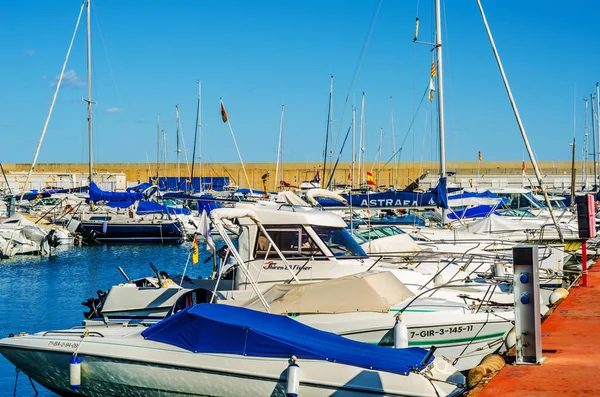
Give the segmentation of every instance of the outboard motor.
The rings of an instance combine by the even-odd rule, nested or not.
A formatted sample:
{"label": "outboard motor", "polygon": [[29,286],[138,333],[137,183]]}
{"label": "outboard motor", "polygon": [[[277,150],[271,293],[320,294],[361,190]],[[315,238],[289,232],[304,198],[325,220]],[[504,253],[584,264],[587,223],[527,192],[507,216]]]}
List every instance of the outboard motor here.
{"label": "outboard motor", "polygon": [[60,244],[60,239],[55,229],[51,229],[48,233],[46,237],[48,243],[51,248],[55,248],[59,246]]}
{"label": "outboard motor", "polygon": [[90,298],[86,301],[81,303],[83,305],[89,308],[89,311],[83,312],[84,318],[88,319],[91,318],[100,317],[100,310],[105,300],[107,293],[100,290],[97,291],[98,298]]}

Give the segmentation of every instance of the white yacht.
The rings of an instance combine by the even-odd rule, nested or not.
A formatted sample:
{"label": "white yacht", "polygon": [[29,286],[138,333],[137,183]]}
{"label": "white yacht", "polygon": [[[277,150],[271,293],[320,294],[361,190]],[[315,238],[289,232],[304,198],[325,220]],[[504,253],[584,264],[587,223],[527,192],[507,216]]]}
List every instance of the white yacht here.
{"label": "white yacht", "polygon": [[0,340],[0,353],[35,381],[62,396],[79,395],[93,397],[115,396],[128,397],[146,396],[150,397],[193,396],[282,396],[286,395],[331,396],[340,394],[356,396],[456,396],[464,390],[465,377],[448,362],[421,348],[392,349],[354,341],[311,328],[289,318],[226,305],[199,304],[189,307],[151,327],[110,327],[93,330],[75,329],[43,332],[31,335],[20,334]]}

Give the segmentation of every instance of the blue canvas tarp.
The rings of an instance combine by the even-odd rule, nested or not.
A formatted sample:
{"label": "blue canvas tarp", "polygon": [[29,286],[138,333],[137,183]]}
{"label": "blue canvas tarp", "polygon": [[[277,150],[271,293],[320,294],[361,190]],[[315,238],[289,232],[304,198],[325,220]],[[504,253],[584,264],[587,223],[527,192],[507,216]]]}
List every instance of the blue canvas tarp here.
{"label": "blue canvas tarp", "polygon": [[[448,201],[446,187],[446,178],[441,178],[436,188],[426,193],[421,193],[402,191],[392,191],[367,193],[347,195],[342,195],[348,202],[348,206],[358,207],[363,208],[390,208],[423,207],[437,207],[448,208]],[[340,203],[330,199],[319,199],[316,200],[324,207],[333,206],[339,207]]]}
{"label": "blue canvas tarp", "polygon": [[199,304],[185,309],[143,331],[142,336],[147,339],[172,345],[198,353],[210,353],[231,354],[258,357],[267,357],[290,358],[293,354],[300,359],[322,360],[405,375],[417,368],[428,352],[421,348],[395,349],[358,342],[327,332],[314,329],[285,316],[270,314],[243,308],[219,304]]}
{"label": "blue canvas tarp", "polygon": [[89,190],[89,200],[94,202],[99,201],[114,202],[129,202],[131,206],[132,203],[143,199],[143,194],[139,192],[109,192],[101,190],[94,182],[91,182]]}

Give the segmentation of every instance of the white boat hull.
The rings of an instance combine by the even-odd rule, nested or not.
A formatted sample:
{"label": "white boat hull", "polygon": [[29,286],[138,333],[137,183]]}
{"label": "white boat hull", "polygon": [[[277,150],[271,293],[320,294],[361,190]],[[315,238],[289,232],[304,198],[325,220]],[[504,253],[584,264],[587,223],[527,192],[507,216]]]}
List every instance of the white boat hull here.
{"label": "white boat hull", "polygon": [[[173,346],[142,339],[139,335],[115,337],[107,336],[113,330],[102,329],[105,337],[86,337],[81,345],[80,334],[71,336],[38,334],[30,336],[7,338],[0,341],[0,352],[10,361],[37,382],[63,396],[73,396],[69,383],[69,362],[75,349],[79,347],[78,356],[81,361],[81,386],[77,392],[79,396],[99,397],[118,396],[122,397],[221,396],[285,396],[288,360],[283,358],[247,357],[238,355],[194,353]],[[299,360],[300,372],[300,395],[311,396],[329,396],[341,393],[345,396],[423,396],[454,395],[463,389],[449,383],[429,381],[420,373],[410,373],[406,376],[323,361],[309,360]],[[446,381],[465,381],[447,361],[436,359],[427,369],[434,378]],[[125,332],[121,329],[115,332]]]}

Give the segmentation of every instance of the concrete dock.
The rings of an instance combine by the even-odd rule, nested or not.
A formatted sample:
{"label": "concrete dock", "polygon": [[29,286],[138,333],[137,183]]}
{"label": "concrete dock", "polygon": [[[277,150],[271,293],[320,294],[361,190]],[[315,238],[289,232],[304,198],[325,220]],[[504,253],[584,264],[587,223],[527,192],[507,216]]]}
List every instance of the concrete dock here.
{"label": "concrete dock", "polygon": [[552,396],[600,396],[600,334],[600,260],[588,272],[588,287],[579,286],[572,289],[569,295],[542,324],[542,347],[545,360],[542,365],[507,365],[481,389],[473,390],[468,396],[488,397],[495,396],[543,397]]}

